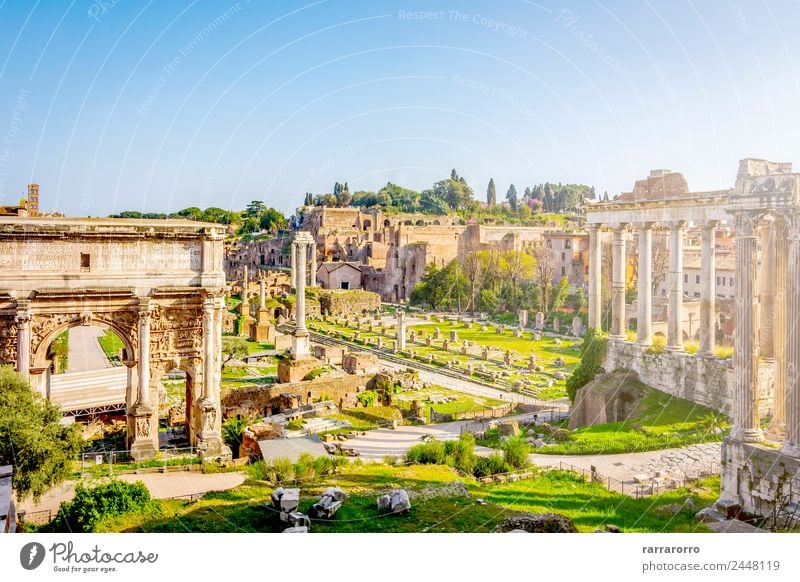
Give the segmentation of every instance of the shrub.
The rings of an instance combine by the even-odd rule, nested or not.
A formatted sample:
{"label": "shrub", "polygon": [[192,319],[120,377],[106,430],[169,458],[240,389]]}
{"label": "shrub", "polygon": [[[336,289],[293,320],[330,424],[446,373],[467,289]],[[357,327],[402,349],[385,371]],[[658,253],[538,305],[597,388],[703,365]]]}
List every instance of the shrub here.
{"label": "shrub", "polygon": [[474,451],[475,439],[471,433],[462,433],[458,440],[445,442],[446,464],[452,466],[458,470],[465,473],[472,474],[475,466],[476,458]]}
{"label": "shrub", "polygon": [[406,454],[406,459],[408,463],[425,464],[446,464],[446,454],[445,445],[440,441],[434,440],[427,443],[422,443],[411,447]]}
{"label": "shrub", "polygon": [[393,466],[397,464],[397,457],[393,455],[385,455],[383,458],[383,463],[387,465]]}
{"label": "shrub", "polygon": [[142,482],[130,483],[115,480],[108,483],[89,488],[85,487],[80,483],[76,486],[75,495],[72,501],[62,503],[58,515],[51,525],[52,530],[56,532],[93,532],[99,522],[105,518],[139,510],[150,500],[150,493]]}
{"label": "shrub", "polygon": [[684,349],[685,353],[692,355],[696,354],[699,349],[699,342],[691,340],[684,342]]}
{"label": "shrub", "polygon": [[654,335],[652,339],[652,345],[646,349],[645,353],[651,355],[656,355],[664,352],[666,347],[667,339],[664,335]]}
{"label": "shrub", "polygon": [[323,375],[327,371],[327,367],[323,366],[324,367],[319,367],[312,370],[305,375],[303,379],[305,381],[313,380]]}
{"label": "shrub", "polygon": [[503,458],[506,464],[515,469],[519,469],[525,467],[528,463],[528,457],[529,447],[523,436],[515,436],[505,439],[501,444],[501,448],[503,452]]}
{"label": "shrub", "polygon": [[251,477],[258,480],[268,481],[277,485],[290,482],[295,479],[295,465],[287,458],[278,458],[266,461],[262,460],[248,466],[248,471]]}
{"label": "shrub", "polygon": [[289,421],[285,427],[289,430],[296,431],[302,429],[304,423],[302,419],[298,418],[299,419],[294,419]]}
{"label": "shrub", "polygon": [[584,386],[594,379],[595,376],[601,368],[606,352],[607,344],[607,340],[601,332],[590,328],[585,335],[581,350],[581,362],[566,381],[566,388],[569,398],[573,403],[578,389]]}
{"label": "shrub", "polygon": [[478,457],[475,464],[474,473],[475,477],[481,477],[508,472],[509,468],[506,464],[502,456],[498,453],[494,453],[485,457]]}
{"label": "shrub", "polygon": [[371,390],[367,390],[362,392],[357,395],[357,400],[365,407],[370,407],[374,406],[376,400],[378,395],[375,391]]}
{"label": "shrub", "polygon": [[307,452],[305,452],[300,454],[298,459],[294,466],[295,475],[298,480],[310,480],[317,476],[315,460],[314,456]]}
{"label": "shrub", "polygon": [[733,357],[734,351],[733,346],[717,346],[714,351],[717,358],[724,359],[729,359]]}
{"label": "shrub", "polygon": [[247,420],[243,418],[231,418],[222,425],[222,434],[224,442],[231,448],[233,458],[238,458],[241,444],[243,439],[243,433],[247,426]]}

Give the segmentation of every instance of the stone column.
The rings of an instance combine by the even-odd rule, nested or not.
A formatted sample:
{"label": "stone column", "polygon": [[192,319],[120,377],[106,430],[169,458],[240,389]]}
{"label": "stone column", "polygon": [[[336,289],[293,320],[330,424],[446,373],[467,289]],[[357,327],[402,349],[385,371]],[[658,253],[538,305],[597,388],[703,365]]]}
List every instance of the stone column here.
{"label": "stone column", "polygon": [[136,461],[154,457],[158,448],[158,431],[156,410],[150,404],[150,322],[151,315],[150,298],[142,297],[139,302],[138,341],[138,379],[136,403],[128,412],[128,431],[131,455]]}
{"label": "stone column", "polygon": [[775,280],[773,326],[774,372],[773,399],[773,415],[768,430],[768,434],[771,439],[779,441],[785,437],[786,421],[787,365],[787,343],[789,330],[787,318],[787,309],[788,295],[787,290],[789,245],[787,235],[786,221],[781,217],[776,217],[773,228],[775,259]]}
{"label": "stone column", "polygon": [[309,335],[305,323],[305,299],[307,255],[307,247],[314,241],[309,233],[302,231],[296,234],[293,244],[297,255],[296,262],[297,283],[295,309],[295,316],[296,324],[293,334],[292,355],[295,360],[306,359],[310,357],[310,351],[308,339]]}
{"label": "stone column", "polygon": [[669,294],[668,317],[668,334],[667,349],[678,351],[683,349],[682,325],[683,311],[683,238],[685,222],[681,221],[670,225],[669,255]]}
{"label": "stone column", "polygon": [[745,212],[739,212],[734,215],[736,231],[735,235],[736,277],[735,292],[736,314],[736,327],[734,341],[734,396],[732,437],[745,442],[759,442],[762,438],[757,407],[758,387],[758,348],[756,296],[757,246],[756,233],[757,217]]}
{"label": "stone column", "polygon": [[715,240],[716,222],[711,221],[701,227],[701,279],[700,326],[699,331],[700,337],[699,356],[711,358],[715,357],[716,329],[715,307],[716,289],[716,271]]}
{"label": "stone column", "polygon": [[214,367],[215,359],[214,322],[214,303],[213,298],[207,297],[203,303],[203,383],[201,397],[202,401],[213,397],[214,393],[213,386],[216,376]]}
{"label": "stone column", "polygon": [[150,309],[149,299],[140,299],[138,337],[139,344],[138,365],[138,389],[136,402],[138,406],[149,406],[150,398],[150,321],[151,314]]}
{"label": "stone column", "polygon": [[396,332],[397,346],[397,350],[405,350],[406,346],[406,325],[404,313],[401,309],[397,313],[397,328]]}
{"label": "stone column", "polygon": [[259,282],[259,309],[265,309],[266,301],[266,287],[265,282],[262,278]]}
{"label": "stone column", "polygon": [[612,276],[612,336],[624,340],[626,336],[625,289],[626,277],[626,262],[625,233],[626,225],[619,225],[613,231],[613,240],[612,247],[613,253]]}
{"label": "stone column", "polygon": [[290,284],[292,289],[296,289],[297,285],[297,250],[293,242],[291,245],[291,260],[291,269]]}
{"label": "stone column", "polygon": [[601,232],[597,225],[592,225],[588,227],[589,233],[589,254],[588,315],[588,327],[600,330],[601,326],[601,288],[602,284],[601,275],[602,255]]}
{"label": "stone column", "polygon": [[774,360],[773,325],[775,292],[776,264],[774,225],[774,219],[768,217],[763,221],[761,229],[761,244],[762,252],[759,276],[759,319],[760,323],[759,332],[759,338],[760,356],[768,360]]}
{"label": "stone column", "polygon": [[637,295],[638,310],[637,321],[637,340],[640,345],[650,345],[652,341],[652,325],[651,321],[652,315],[652,223],[645,223],[639,228],[638,235],[639,239]]}
{"label": "stone column", "polygon": [[307,276],[307,287],[315,287],[315,270],[315,250],[313,244],[308,244],[306,248],[306,263],[308,271]]}
{"label": "stone column", "polygon": [[800,332],[800,285],[800,213],[795,212],[786,217],[788,229],[788,266],[786,295],[787,293],[788,338],[786,356],[786,432],[781,452],[788,456],[800,458]]}
{"label": "stone column", "polygon": [[17,327],[17,370],[20,375],[27,380],[30,378],[31,344],[31,315],[29,310],[30,305],[28,300],[17,300],[17,307],[16,321]]}

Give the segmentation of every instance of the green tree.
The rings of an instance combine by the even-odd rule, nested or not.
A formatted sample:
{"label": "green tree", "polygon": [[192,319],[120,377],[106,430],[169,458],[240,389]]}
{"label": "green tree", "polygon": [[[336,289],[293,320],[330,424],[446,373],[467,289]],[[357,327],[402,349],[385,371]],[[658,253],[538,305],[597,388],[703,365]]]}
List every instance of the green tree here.
{"label": "green tree", "polygon": [[61,413],[57,406],[33,392],[29,384],[9,366],[0,366],[0,465],[14,465],[13,487],[19,499],[23,499],[30,495],[37,499],[49,489],[69,476],[71,472],[71,462],[82,449],[82,438],[76,425],[61,425]]}
{"label": "green tree", "polygon": [[254,200],[246,206],[245,211],[245,217],[250,218],[258,218],[266,211],[266,207],[263,201]]}
{"label": "green tree", "polygon": [[601,369],[603,361],[605,357],[607,346],[607,338],[603,335],[601,331],[590,328],[585,334],[581,350],[581,361],[570,376],[566,379],[566,388],[568,396],[572,402],[574,402],[577,390],[589,383]]}
{"label": "green tree", "polygon": [[568,278],[566,276],[562,276],[554,290],[552,304],[553,309],[555,309],[562,306],[566,300],[569,294],[569,290],[570,286]]}
{"label": "green tree", "polygon": [[528,456],[529,448],[527,443],[522,435],[508,437],[501,444],[501,448],[503,452],[503,459],[512,469],[519,469],[525,467],[528,463]]}
{"label": "green tree", "polygon": [[222,369],[224,370],[227,363],[236,358],[245,358],[249,353],[247,343],[245,338],[236,336],[223,336],[222,341],[222,355],[223,353]]}
{"label": "green tree", "polygon": [[89,533],[94,532],[97,526],[104,518],[141,510],[150,499],[150,493],[144,484],[140,481],[131,483],[115,480],[89,488],[80,483],[76,486],[74,498],[70,501],[62,503],[58,515],[49,528],[56,532],[76,532]]}
{"label": "green tree", "polygon": [[274,208],[270,207],[263,212],[260,217],[260,229],[274,232],[280,229],[287,228],[288,222],[285,216],[279,211]]}
{"label": "green tree", "polygon": [[490,178],[487,189],[487,203],[489,207],[493,207],[496,203],[496,191],[495,184],[493,178]]}
{"label": "green tree", "polygon": [[509,206],[512,211],[517,211],[518,207],[518,198],[516,189],[514,185],[515,184],[511,184],[507,192],[506,196]]}

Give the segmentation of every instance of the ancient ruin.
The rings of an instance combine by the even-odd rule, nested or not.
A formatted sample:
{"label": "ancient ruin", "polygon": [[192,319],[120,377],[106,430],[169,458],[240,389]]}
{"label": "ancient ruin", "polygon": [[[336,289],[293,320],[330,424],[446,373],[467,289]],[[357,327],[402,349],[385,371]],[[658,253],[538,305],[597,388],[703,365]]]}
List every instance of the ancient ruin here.
{"label": "ancient ruin", "polygon": [[37,392],[47,396],[53,366],[49,348],[54,338],[69,327],[94,324],[113,330],[125,344],[123,363],[128,368],[126,398],[128,446],[134,459],[153,457],[158,449],[158,379],[175,368],[186,372],[188,431],[191,443],[205,455],[217,456],[230,454],[221,437],[220,395],[221,327],[225,282],[222,268],[224,228],[218,225],[179,221],[1,218],[0,229],[0,363],[13,364]]}

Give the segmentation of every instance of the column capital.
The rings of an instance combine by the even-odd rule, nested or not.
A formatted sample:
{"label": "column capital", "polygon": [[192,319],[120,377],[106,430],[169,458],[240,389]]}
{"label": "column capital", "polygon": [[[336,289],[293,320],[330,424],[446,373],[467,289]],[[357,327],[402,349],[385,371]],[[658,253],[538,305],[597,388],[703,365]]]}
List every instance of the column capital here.
{"label": "column capital", "polygon": [[795,211],[790,213],[784,214],[782,217],[782,221],[785,226],[786,231],[786,235],[789,239],[800,240],[800,212]]}
{"label": "column capital", "polygon": [[618,223],[614,223],[609,225],[615,233],[616,232],[626,232],[629,228],[631,224],[632,223],[624,222],[620,222]]}
{"label": "column capital", "polygon": [[651,230],[655,227],[655,223],[651,221],[647,221],[649,222],[643,222],[637,223],[636,222],[635,227],[640,230]]}
{"label": "column capital", "polygon": [[715,229],[719,226],[720,222],[719,220],[710,220],[708,221],[707,221],[701,225],[701,229],[706,231]]}
{"label": "column capital", "polygon": [[752,238],[756,236],[758,227],[763,215],[763,214],[746,211],[738,211],[733,213],[734,217],[735,238]]}
{"label": "column capital", "polygon": [[687,220],[677,220],[675,221],[671,221],[666,223],[666,224],[670,231],[679,231],[685,229],[687,225]]}

